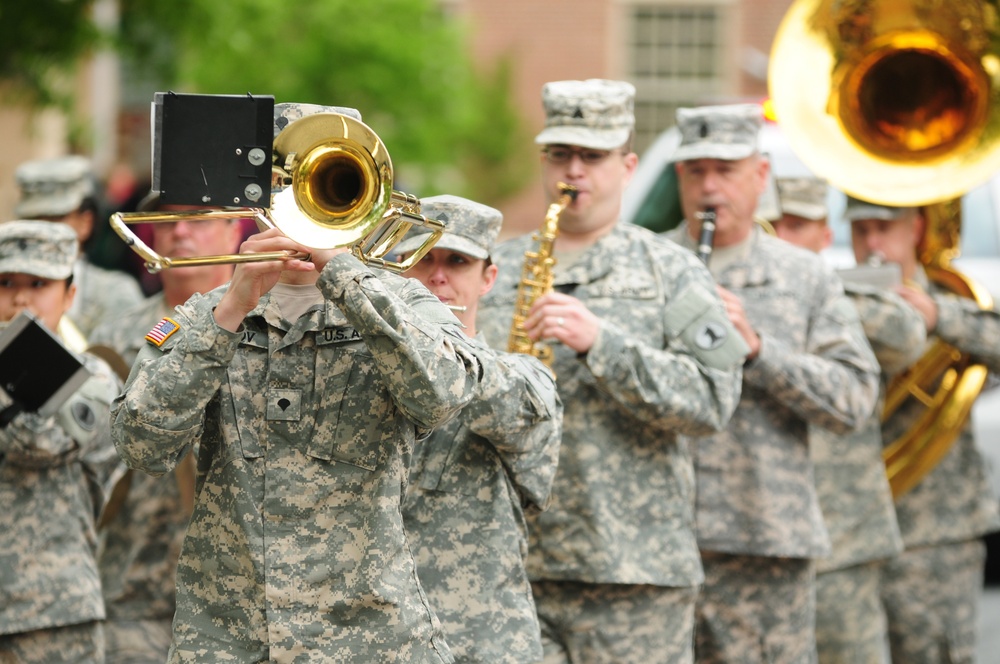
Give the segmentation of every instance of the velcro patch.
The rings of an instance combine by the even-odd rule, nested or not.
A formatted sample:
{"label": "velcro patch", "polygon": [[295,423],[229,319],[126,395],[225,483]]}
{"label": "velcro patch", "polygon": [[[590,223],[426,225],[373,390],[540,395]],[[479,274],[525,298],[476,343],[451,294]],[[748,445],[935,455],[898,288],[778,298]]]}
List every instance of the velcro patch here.
{"label": "velcro patch", "polygon": [[168,317],[164,317],[145,335],[145,339],[157,347],[161,347],[166,341],[166,340],[180,329],[180,325],[175,321]]}

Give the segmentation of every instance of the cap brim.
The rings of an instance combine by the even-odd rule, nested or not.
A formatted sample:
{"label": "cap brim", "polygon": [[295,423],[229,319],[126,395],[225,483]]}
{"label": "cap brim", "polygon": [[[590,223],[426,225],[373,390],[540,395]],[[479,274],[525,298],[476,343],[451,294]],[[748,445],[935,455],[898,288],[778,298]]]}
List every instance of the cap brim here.
{"label": "cap brim", "polygon": [[83,202],[83,198],[71,195],[64,195],[60,196],[48,196],[36,198],[26,198],[15,205],[14,216],[20,219],[29,219],[41,217],[64,216],[77,210]]}
{"label": "cap brim", "polygon": [[[483,260],[489,257],[488,252],[482,247],[463,237],[445,232],[439,240],[433,245],[432,249],[444,249],[461,253],[476,259]],[[414,252],[427,240],[428,232],[408,237],[397,245],[394,250],[398,254],[408,254]]]}
{"label": "cap brim", "polygon": [[756,147],[738,144],[723,144],[708,142],[701,142],[679,146],[671,157],[671,161],[678,162],[699,159],[716,159],[733,161],[747,158],[757,152]]}
{"label": "cap brim", "polygon": [[882,206],[872,205],[861,205],[847,208],[844,214],[844,220],[851,222],[866,219],[872,219],[888,221],[892,221],[898,218],[901,214],[901,210],[893,210]]}
{"label": "cap brim", "polygon": [[623,146],[628,140],[631,132],[629,128],[621,129],[602,130],[584,127],[563,126],[563,127],[547,127],[535,137],[535,143],[541,145],[567,145],[602,150],[611,150]]}
{"label": "cap brim", "polygon": [[25,274],[52,280],[61,280],[69,278],[72,274],[72,266],[68,269],[61,266],[39,261],[27,261],[19,257],[13,257],[5,259],[0,259],[0,274],[8,273],[17,274]]}
{"label": "cap brim", "polygon": [[828,212],[826,206],[800,202],[786,202],[782,204],[782,212],[788,214],[815,221],[824,220],[828,217]]}

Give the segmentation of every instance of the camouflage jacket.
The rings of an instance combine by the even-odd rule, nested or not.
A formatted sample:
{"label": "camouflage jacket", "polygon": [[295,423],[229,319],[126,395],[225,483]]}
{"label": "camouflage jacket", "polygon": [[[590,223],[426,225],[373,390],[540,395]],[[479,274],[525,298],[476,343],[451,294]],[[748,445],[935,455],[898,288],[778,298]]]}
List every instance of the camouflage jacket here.
{"label": "camouflage jacket", "polygon": [[[965,426],[944,458],[918,485],[898,498],[896,503],[897,517],[906,548],[967,540],[1000,528],[998,500],[990,487],[986,463],[975,442],[970,423],[966,422]],[[971,355],[974,361],[984,364],[990,372],[1000,372],[1000,314],[996,310],[982,311],[972,300],[951,295],[935,285],[929,285],[926,275],[921,271],[915,280],[933,295],[938,308],[938,322],[932,335]],[[911,400],[900,408],[883,426],[883,438],[886,444],[895,440],[926,412],[926,408]]]}
{"label": "camouflage jacket", "polygon": [[[102,529],[98,560],[108,620],[172,619],[175,609],[176,567],[189,517],[183,506],[177,481],[173,472],[161,478],[130,471],[124,480],[126,493],[113,518],[109,518]],[[101,325],[90,336],[90,343],[106,345],[119,353],[127,364],[131,365],[142,347],[148,344],[142,336],[170,311],[162,293],[157,293],[118,317]]]}
{"label": "camouflage jacket", "polygon": [[[879,391],[879,368],[853,306],[845,295],[840,279],[816,255],[768,235],[756,227],[742,249],[745,253],[716,276],[720,284],[741,298],[747,317],[762,341],[758,356],[744,366],[741,400],[726,432],[696,441],[698,542],[702,550],[751,555],[808,558],[829,555],[829,540],[818,503],[809,448],[808,424],[843,434],[861,427],[874,410]],[[667,234],[691,249],[695,246],[684,224]]]}
{"label": "camouflage jacket", "polygon": [[[551,504],[542,514],[528,515],[529,537],[528,570],[530,578],[687,587],[701,583],[703,576],[694,530],[694,471],[690,450],[679,434],[702,435],[724,428],[739,397],[741,361],[746,348],[731,327],[707,270],[693,255],[637,226],[620,223],[556,278],[555,289],[577,298],[602,321],[596,341],[585,357],[562,345],[555,345],[553,366],[564,411],[562,442]],[[493,347],[506,348],[525,250],[535,249],[529,235],[500,244],[493,258],[501,270],[495,287],[481,301],[477,324]],[[705,331],[716,331],[719,345],[706,344]]]}
{"label": "camouflage jacket", "polygon": [[[889,558],[903,549],[882,453],[881,422],[882,400],[861,429],[853,434],[837,435],[819,427],[810,427],[810,446],[815,468],[816,486],[821,508],[832,546],[831,556],[817,562],[819,572],[841,569],[869,561]],[[918,311],[892,292],[845,283],[845,290],[858,312],[866,335],[882,370],[883,381],[905,368],[919,357],[926,339],[924,320]]]}
{"label": "camouflage jacket", "polygon": [[[83,623],[104,618],[104,609],[96,560],[97,539],[96,521],[106,499],[108,485],[120,464],[110,438],[108,414],[111,402],[121,388],[119,380],[102,360],[85,354],[84,361],[92,376],[68,399],[55,416],[45,418],[35,413],[19,413],[0,433],[0,573],[0,634],[9,634]],[[11,403],[9,397],[0,390],[0,411]]]}
{"label": "camouflage jacket", "polygon": [[527,546],[523,509],[536,512],[547,504],[558,456],[563,411],[552,376],[533,356],[498,353],[499,357],[482,382],[476,397],[456,418],[416,444],[403,511],[407,537],[416,558],[420,580],[443,627],[447,642],[457,661],[490,664],[541,661],[542,655],[539,624],[524,564]]}
{"label": "camouflage jacket", "polygon": [[224,289],[192,298],[171,317],[179,328],[158,348],[151,344],[140,352],[124,391],[112,409],[114,442],[129,466],[158,476],[166,473],[197,442],[198,494],[178,567],[177,600],[171,661],[291,659],[298,653],[331,661],[379,661],[393,656],[409,662],[440,662],[451,658],[416,575],[415,564],[404,537],[401,503],[415,437],[445,422],[469,402],[486,370],[448,310],[417,281],[369,270],[347,253],[332,258],[317,284],[326,301],[290,324],[267,295],[245,319],[240,333],[230,333],[216,325],[212,312]]}
{"label": "camouflage jacket", "polygon": [[74,267],[74,282],[77,287],[77,294],[67,315],[87,338],[98,326],[107,321],[121,321],[123,313],[143,301],[143,295],[137,280],[124,272],[104,269],[82,259],[77,261]]}

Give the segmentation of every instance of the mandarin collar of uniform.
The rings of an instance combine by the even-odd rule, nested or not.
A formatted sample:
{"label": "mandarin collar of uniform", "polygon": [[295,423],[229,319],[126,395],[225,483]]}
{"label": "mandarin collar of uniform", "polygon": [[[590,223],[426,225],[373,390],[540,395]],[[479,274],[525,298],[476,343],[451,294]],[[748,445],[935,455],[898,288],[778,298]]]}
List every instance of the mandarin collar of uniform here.
{"label": "mandarin collar of uniform", "polygon": [[[320,314],[319,325],[313,326],[317,329],[324,329],[334,327],[343,327],[349,324],[347,318],[339,308],[329,301],[324,301],[324,311]],[[248,313],[246,317],[264,317],[265,311],[270,303],[271,299],[271,293],[265,293],[260,299],[255,308]],[[316,317],[315,311],[308,314],[312,318]]]}

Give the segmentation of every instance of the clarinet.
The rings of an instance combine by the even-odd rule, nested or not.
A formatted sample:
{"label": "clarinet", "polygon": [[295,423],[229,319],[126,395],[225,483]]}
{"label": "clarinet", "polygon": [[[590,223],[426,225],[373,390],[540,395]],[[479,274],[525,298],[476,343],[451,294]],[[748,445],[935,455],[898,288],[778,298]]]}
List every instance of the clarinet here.
{"label": "clarinet", "polygon": [[703,263],[707,265],[713,249],[713,244],[716,227],[716,211],[714,207],[708,207],[702,212],[697,213],[698,218],[701,219],[701,228],[697,251],[697,256]]}

